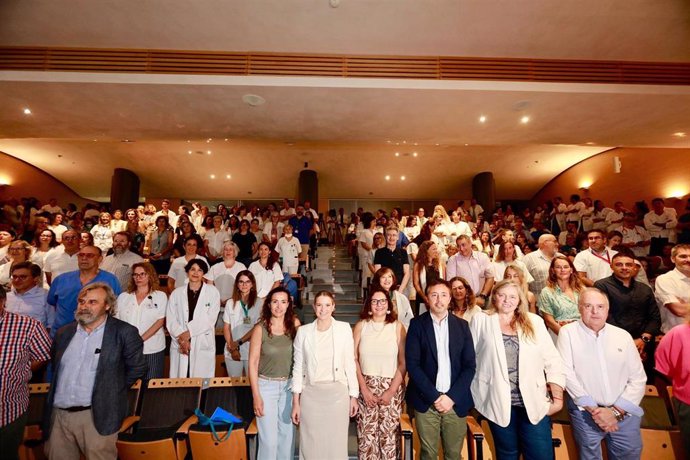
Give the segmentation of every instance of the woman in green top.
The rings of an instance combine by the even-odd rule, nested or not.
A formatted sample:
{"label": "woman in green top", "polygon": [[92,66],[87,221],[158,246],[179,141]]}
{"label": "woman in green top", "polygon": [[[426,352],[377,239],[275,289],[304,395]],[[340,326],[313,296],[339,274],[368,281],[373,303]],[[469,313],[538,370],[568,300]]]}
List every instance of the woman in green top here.
{"label": "woman in green top", "polygon": [[547,327],[555,341],[562,326],[580,318],[578,306],[579,294],[583,287],[572,261],[563,255],[556,255],[552,260],[549,270],[549,276],[547,282],[547,286],[542,289],[538,299],[537,304]]}
{"label": "woman in green top", "polygon": [[259,442],[258,460],[294,459],[294,426],[291,419],[292,405],[291,383],[293,356],[293,341],[300,323],[294,313],[292,299],[288,291],[281,286],[270,291],[263,305],[259,322],[253,328],[250,340],[249,361],[249,375],[253,398],[254,412],[257,418]]}

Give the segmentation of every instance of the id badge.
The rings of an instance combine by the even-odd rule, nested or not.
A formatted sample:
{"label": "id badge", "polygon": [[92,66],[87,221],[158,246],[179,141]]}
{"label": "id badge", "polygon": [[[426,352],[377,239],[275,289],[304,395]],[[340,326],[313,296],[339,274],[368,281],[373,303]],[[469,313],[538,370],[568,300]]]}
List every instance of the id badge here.
{"label": "id badge", "polygon": [[248,325],[252,324],[251,323],[251,318],[249,316],[245,316],[243,320],[243,324]]}

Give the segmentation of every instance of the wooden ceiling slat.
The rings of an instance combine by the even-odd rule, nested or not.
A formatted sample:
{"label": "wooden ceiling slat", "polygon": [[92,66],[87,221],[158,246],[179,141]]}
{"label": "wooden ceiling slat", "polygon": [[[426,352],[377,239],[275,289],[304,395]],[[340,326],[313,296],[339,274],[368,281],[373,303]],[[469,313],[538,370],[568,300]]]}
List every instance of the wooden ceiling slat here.
{"label": "wooden ceiling slat", "polygon": [[0,47],[0,69],[40,71],[99,71],[120,72],[255,75],[274,75],[359,77],[460,79],[605,83],[690,85],[690,63],[667,62],[633,62],[481,57],[423,56],[336,55],[291,53],[250,53],[215,51],[113,49],[101,49],[58,47],[33,47]]}

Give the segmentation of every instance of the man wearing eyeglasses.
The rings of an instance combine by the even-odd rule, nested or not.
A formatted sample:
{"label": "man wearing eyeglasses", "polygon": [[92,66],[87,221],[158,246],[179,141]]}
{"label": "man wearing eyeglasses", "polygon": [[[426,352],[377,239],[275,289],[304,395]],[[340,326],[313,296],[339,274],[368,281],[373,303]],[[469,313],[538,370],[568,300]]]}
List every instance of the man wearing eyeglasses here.
{"label": "man wearing eyeglasses", "polygon": [[73,321],[77,305],[77,297],[81,289],[86,285],[97,282],[105,283],[111,287],[117,297],[121,292],[120,283],[114,275],[104,270],[100,270],[99,266],[102,260],[102,251],[97,246],[85,246],[77,252],[78,264],[78,270],[65,273],[55,278],[51,284],[47,299],[49,304],[55,308],[55,318],[51,328],[51,334],[55,334],[59,328]]}
{"label": "man wearing eyeglasses", "polygon": [[40,285],[41,275],[41,270],[39,266],[28,261],[14,264],[11,270],[11,278],[12,288],[7,294],[6,310],[16,314],[28,316],[38,320],[48,330],[53,323],[55,311],[47,302],[47,291]]}

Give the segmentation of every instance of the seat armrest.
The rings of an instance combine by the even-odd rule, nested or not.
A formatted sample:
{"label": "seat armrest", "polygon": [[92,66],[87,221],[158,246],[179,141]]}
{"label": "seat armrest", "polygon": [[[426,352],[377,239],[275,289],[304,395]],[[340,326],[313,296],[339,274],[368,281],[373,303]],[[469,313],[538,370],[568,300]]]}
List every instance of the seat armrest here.
{"label": "seat armrest", "polygon": [[246,435],[249,436],[257,436],[258,434],[258,428],[256,418],[254,418],[248,427],[246,431]]}
{"label": "seat armrest", "polygon": [[405,435],[412,434],[413,432],[413,428],[408,414],[401,414],[400,419],[399,421],[402,434]]}
{"label": "seat armrest", "polygon": [[191,426],[192,425],[198,422],[198,418],[196,415],[192,415],[179,427],[175,435],[177,437],[186,436],[188,433]]}
{"label": "seat armrest", "polygon": [[476,440],[481,440],[485,438],[485,435],[482,428],[472,416],[468,416],[466,417],[468,431],[472,437]]}
{"label": "seat armrest", "polygon": [[127,416],[123,421],[119,430],[122,433],[127,431],[131,429],[135,423],[136,423],[140,420],[140,416]]}

